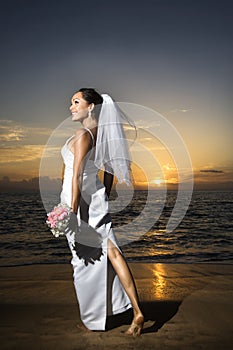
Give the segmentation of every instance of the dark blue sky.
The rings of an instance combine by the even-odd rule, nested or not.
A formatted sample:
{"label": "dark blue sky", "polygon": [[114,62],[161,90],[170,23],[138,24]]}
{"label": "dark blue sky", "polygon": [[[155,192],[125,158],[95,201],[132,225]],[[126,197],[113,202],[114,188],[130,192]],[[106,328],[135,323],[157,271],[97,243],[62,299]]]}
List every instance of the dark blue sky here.
{"label": "dark blue sky", "polygon": [[[232,164],[231,157],[226,151],[233,147],[231,134],[233,125],[232,111],[233,11],[232,1],[187,0],[119,1],[86,1],[72,0],[60,1],[8,0],[1,3],[1,114],[1,118],[23,128],[27,126],[36,127],[54,128],[68,116],[69,99],[74,91],[85,86],[94,87],[101,92],[109,92],[116,101],[134,102],[155,109],[171,121],[178,129],[192,151],[197,143],[204,147],[206,138],[210,138],[210,146],[213,154],[217,154],[211,164],[216,164],[216,158],[224,154],[224,164]],[[191,145],[190,136],[193,132],[196,137]],[[216,142],[220,145],[216,151]],[[196,162],[199,155],[194,155]]]}
{"label": "dark blue sky", "polygon": [[[27,120],[33,117],[31,108],[34,104],[38,105],[39,113],[33,108],[36,118],[40,115],[41,121],[47,122],[49,114],[54,121],[54,103],[58,105],[62,114],[57,119],[62,120],[68,99],[74,90],[84,85],[93,85],[101,91],[106,90],[112,93],[117,100],[128,100],[164,109],[165,100],[169,107],[173,103],[172,94],[186,85],[192,91],[198,83],[200,90],[210,87],[213,92],[221,85],[222,98],[226,103],[230,103],[229,92],[232,85],[231,81],[233,51],[232,8],[230,1],[193,1],[159,0],[138,2],[132,1],[56,1],[10,0],[1,5],[1,31],[2,35],[1,52],[2,113],[2,117],[18,120]],[[12,94],[17,105],[17,114],[15,104],[9,103]]]}

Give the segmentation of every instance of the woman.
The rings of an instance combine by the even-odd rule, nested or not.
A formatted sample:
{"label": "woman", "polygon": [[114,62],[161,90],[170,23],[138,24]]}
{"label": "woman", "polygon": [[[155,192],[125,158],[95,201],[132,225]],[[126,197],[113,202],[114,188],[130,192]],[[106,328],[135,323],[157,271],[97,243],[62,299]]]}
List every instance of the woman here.
{"label": "woman", "polygon": [[[72,213],[69,228],[66,234],[73,258],[72,259],[74,283],[79,304],[80,314],[82,322],[81,328],[88,330],[106,330],[106,316],[117,314],[132,308],[134,317],[130,326],[125,333],[133,336],[140,335],[143,327],[144,317],[140,309],[136,287],[130,270],[117,243],[113,232],[111,218],[108,212],[108,201],[113,181],[113,173],[117,176],[118,180],[128,183],[130,179],[130,163],[127,152],[127,146],[120,120],[120,113],[110,96],[105,94],[101,95],[92,88],[83,88],[72,96],[70,109],[72,116],[72,121],[81,123],[82,127],[71,137],[66,142],[62,149],[62,155],[65,166],[63,185],[60,202],[68,204],[72,209]],[[99,179],[98,171],[105,164],[103,184]],[[118,155],[118,156],[114,158],[112,154]]]}

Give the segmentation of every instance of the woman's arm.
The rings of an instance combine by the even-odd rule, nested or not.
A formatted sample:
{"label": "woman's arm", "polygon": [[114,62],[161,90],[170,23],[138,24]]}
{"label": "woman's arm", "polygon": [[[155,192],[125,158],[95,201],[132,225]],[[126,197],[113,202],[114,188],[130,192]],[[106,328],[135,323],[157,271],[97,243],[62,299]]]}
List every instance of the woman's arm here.
{"label": "woman's arm", "polygon": [[104,174],[104,185],[106,189],[107,196],[109,197],[110,195],[111,190],[113,182],[113,180],[114,176],[111,174],[105,171]]}
{"label": "woman's arm", "polygon": [[72,210],[75,214],[77,213],[80,200],[81,189],[82,183],[82,176],[84,164],[85,157],[91,148],[91,143],[92,141],[90,135],[86,132],[82,130],[78,130],[75,137],[76,141],[73,143],[74,147],[74,162],[73,166],[72,189],[72,199],[71,204]]}

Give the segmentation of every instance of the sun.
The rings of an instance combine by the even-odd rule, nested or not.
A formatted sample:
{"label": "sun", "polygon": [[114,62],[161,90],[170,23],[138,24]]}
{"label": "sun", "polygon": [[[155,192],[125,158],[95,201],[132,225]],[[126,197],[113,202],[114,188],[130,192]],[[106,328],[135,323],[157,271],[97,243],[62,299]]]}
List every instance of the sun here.
{"label": "sun", "polygon": [[154,184],[159,185],[157,186],[161,185],[162,181],[160,179],[156,179],[152,182],[154,182]]}

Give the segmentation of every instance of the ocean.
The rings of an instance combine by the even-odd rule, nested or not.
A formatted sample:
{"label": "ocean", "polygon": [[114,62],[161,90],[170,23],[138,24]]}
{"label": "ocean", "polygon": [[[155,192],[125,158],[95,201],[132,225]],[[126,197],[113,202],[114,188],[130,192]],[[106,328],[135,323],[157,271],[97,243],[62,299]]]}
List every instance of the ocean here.
{"label": "ocean", "polygon": [[[191,202],[184,218],[174,231],[169,233],[165,231],[166,223],[172,211],[176,198],[176,191],[168,191],[165,204],[162,212],[149,231],[143,234],[136,240],[122,246],[121,248],[127,261],[161,263],[233,263],[233,193],[229,191],[194,191]],[[65,237],[54,238],[45,222],[47,216],[39,193],[17,193],[13,194],[1,193],[1,219],[0,237],[1,249],[0,266],[16,266],[38,264],[47,264],[70,263],[71,254]],[[114,231],[117,237],[118,226],[122,228],[122,220],[128,222],[140,213],[146,200],[147,191],[135,191],[133,203],[120,212],[111,214],[113,223]],[[159,198],[159,191],[153,191],[155,204]],[[144,219],[147,220],[146,213]],[[150,216],[154,214],[150,212]]]}

